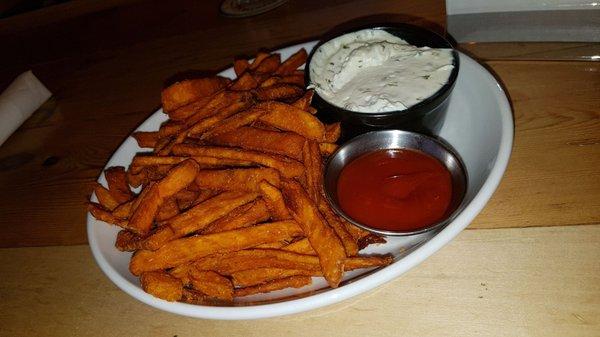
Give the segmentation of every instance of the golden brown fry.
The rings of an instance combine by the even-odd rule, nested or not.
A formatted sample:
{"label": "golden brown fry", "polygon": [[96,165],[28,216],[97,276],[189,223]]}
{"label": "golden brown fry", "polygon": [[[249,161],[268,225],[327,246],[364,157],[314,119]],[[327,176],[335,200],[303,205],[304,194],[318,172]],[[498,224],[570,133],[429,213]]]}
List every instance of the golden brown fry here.
{"label": "golden brown fry", "polygon": [[129,226],[136,234],[145,235],[150,231],[154,218],[160,206],[165,200],[190,184],[194,179],[198,171],[198,164],[192,160],[188,160],[181,163],[168,172],[167,176],[151,187],[147,194],[143,196],[138,207],[134,212],[129,222]]}
{"label": "golden brown fry", "polygon": [[239,91],[244,91],[256,88],[258,86],[258,82],[256,80],[253,76],[253,75],[248,72],[245,72],[239,77],[235,80],[232,83],[229,88],[230,90]]}
{"label": "golden brown fry", "polygon": [[200,188],[218,191],[238,191],[259,192],[259,182],[266,179],[271,185],[280,186],[280,176],[277,170],[270,168],[244,168],[242,169],[210,170],[200,170],[196,177],[196,183]]}
{"label": "golden brown fry", "polygon": [[164,89],[161,94],[161,100],[163,108],[167,113],[192,102],[199,98],[211,95],[226,86],[230,81],[229,79],[222,77],[208,77],[198,79],[186,80],[176,83]]}
{"label": "golden brown fry", "polygon": [[95,182],[94,191],[100,205],[104,208],[108,210],[114,210],[118,205],[119,207],[119,202],[112,196],[108,189],[107,189],[100,184]]}
{"label": "golden brown fry", "polygon": [[129,268],[133,275],[139,275],[146,271],[159,270],[178,266],[187,262],[199,259],[205,256],[220,253],[225,253],[245,249],[265,243],[287,240],[302,234],[301,229],[295,221],[280,221],[229,231],[207,235],[184,238],[172,241],[155,251],[140,250],[132,257]]}
{"label": "golden brown fry", "polygon": [[281,75],[286,75],[291,74],[299,67],[305,63],[308,56],[306,50],[303,48],[297,52],[284,61],[275,72],[276,74]]}
{"label": "golden brown fry", "polygon": [[127,176],[124,167],[120,166],[111,167],[105,171],[105,176],[107,183],[109,192],[114,199],[118,204],[124,203],[132,199],[133,195],[131,191],[127,182]]}
{"label": "golden brown fry", "polygon": [[182,237],[194,232],[203,230],[207,225],[229,213],[233,209],[252,201],[257,198],[257,194],[241,192],[227,192],[205,201],[182,213],[170,219],[160,228],[146,239],[144,243],[144,249],[156,250],[168,242]]}
{"label": "golden brown fry", "polygon": [[337,287],[342,278],[344,261],[346,257],[344,247],[335,233],[326,223],[316,206],[310,199],[306,193],[298,183],[290,180],[282,181],[282,191],[287,206],[294,219],[299,223],[314,249],[317,253],[321,264],[324,276],[331,287]]}
{"label": "golden brown fry", "polygon": [[192,268],[189,273],[190,282],[193,288],[209,296],[222,300],[229,301],[233,301],[233,285],[229,279],[212,271],[204,271]]}
{"label": "golden brown fry", "polygon": [[115,208],[112,212],[113,215],[118,218],[123,219],[127,219],[131,216],[132,210],[132,206],[137,198],[136,196],[136,198],[125,203],[121,204]]}
{"label": "golden brown fry", "polygon": [[191,158],[198,164],[200,169],[217,168],[221,168],[231,166],[248,166],[252,165],[252,162],[246,161],[222,159],[213,157],[203,156],[188,157],[166,156],[136,155],[133,159],[129,169],[134,174],[140,173],[144,167],[159,165],[173,165],[178,164],[186,160]]}
{"label": "golden brown fry", "polygon": [[169,137],[175,135],[186,126],[181,122],[177,122],[170,120],[161,125],[158,132],[158,137],[161,138]]}
{"label": "golden brown fry", "polygon": [[173,198],[175,199],[179,211],[183,211],[191,207],[197,199],[200,193],[199,191],[187,188],[185,189],[180,191],[176,194],[175,194]]}
{"label": "golden brown fry", "polygon": [[237,160],[250,161],[260,165],[277,169],[283,177],[290,178],[301,176],[304,172],[304,168],[302,164],[292,159],[280,156],[253,151],[229,148],[208,146],[200,146],[188,144],[179,144],[174,146],[172,152],[176,155],[201,156],[209,156],[217,158],[232,159]]}
{"label": "golden brown fry", "polygon": [[303,136],[311,140],[322,141],[324,137],[325,127],[316,117],[305,111],[288,104],[280,102],[268,102],[269,106],[265,108],[269,112],[259,117],[260,121],[268,124],[282,130],[291,131]]}
{"label": "golden brown fry", "polygon": [[292,84],[300,87],[304,87],[305,85],[305,78],[303,73],[301,74],[293,74],[285,76],[282,77],[279,82],[282,83],[288,84]]}
{"label": "golden brown fry", "polygon": [[225,91],[221,91],[213,96],[211,100],[203,107],[185,120],[183,129],[189,128],[200,122],[200,121],[209,117],[218,115],[225,116],[229,116],[232,114],[237,112],[236,108],[241,106],[242,107],[252,104],[253,98],[251,92]]}
{"label": "golden brown fry", "polygon": [[144,148],[154,148],[158,140],[158,131],[150,132],[137,131],[132,134],[132,136],[136,141],[139,147]]}
{"label": "golden brown fry", "polygon": [[281,81],[281,77],[277,76],[271,76],[260,84],[260,88],[265,88],[273,85],[280,82]]}
{"label": "golden brown fry", "polygon": [[177,301],[182,298],[183,286],[181,281],[164,271],[154,271],[150,272],[141,273],[140,282],[143,290],[152,295],[168,301]]}
{"label": "golden brown fry", "polygon": [[304,142],[304,138],[294,133],[265,130],[252,127],[241,127],[233,131],[219,134],[210,138],[209,141],[217,145],[232,146],[250,150],[254,150],[282,155],[298,160],[302,160],[302,149]]}
{"label": "golden brown fry", "polygon": [[314,90],[307,90],[302,97],[301,97],[291,104],[293,105],[293,106],[305,111],[307,111],[310,106],[314,94]]}
{"label": "golden brown fry", "polygon": [[326,220],[330,227],[334,229],[335,232],[341,241],[344,247],[347,256],[354,256],[358,255],[359,248],[357,243],[352,236],[348,231],[337,215],[331,208],[328,202],[319,194],[318,199],[318,206],[319,210]]}
{"label": "golden brown fry", "polygon": [[286,206],[282,195],[280,190],[275,186],[269,182],[265,180],[259,182],[258,188],[274,220],[284,220],[291,219],[291,216]]}
{"label": "golden brown fry", "polygon": [[329,143],[319,143],[319,150],[322,156],[328,157],[329,156],[335,152],[339,146],[337,144]]}
{"label": "golden brown fry", "polygon": [[234,62],[234,70],[236,74],[236,77],[238,77],[242,74],[248,69],[250,65],[247,59],[236,59]]}
{"label": "golden brown fry", "polygon": [[329,143],[335,143],[339,138],[341,134],[341,123],[337,122],[338,123],[334,123],[326,125],[325,126],[325,132],[323,141]]}
{"label": "golden brown fry", "polygon": [[254,286],[235,289],[234,294],[235,297],[242,297],[256,294],[269,292],[283,289],[288,288],[300,288],[311,284],[312,280],[310,276],[293,276],[285,278],[273,280],[266,283]]}
{"label": "golden brown fry", "polygon": [[164,221],[173,217],[179,214],[179,209],[176,201],[174,197],[166,198],[162,204],[161,204],[155,217],[155,221],[159,222]]}
{"label": "golden brown fry", "polygon": [[292,84],[280,83],[276,83],[278,84],[273,84],[267,87],[262,87],[255,90],[256,99],[260,101],[281,100],[288,100],[296,98],[302,95],[304,91],[301,87]]}
{"label": "golden brown fry", "polygon": [[253,201],[254,202],[238,207],[225,216],[213,222],[202,231],[203,234],[208,234],[215,233],[247,227],[266,221],[270,218],[270,214],[264,201],[260,200]]}

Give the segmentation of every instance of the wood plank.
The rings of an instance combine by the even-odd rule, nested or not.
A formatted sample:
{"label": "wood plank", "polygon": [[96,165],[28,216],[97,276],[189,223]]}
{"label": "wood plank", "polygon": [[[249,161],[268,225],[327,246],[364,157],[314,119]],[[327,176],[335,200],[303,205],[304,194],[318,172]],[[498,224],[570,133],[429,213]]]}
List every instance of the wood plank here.
{"label": "wood plank", "polygon": [[600,135],[600,64],[596,62],[513,62],[496,61],[487,63],[500,78],[507,89],[514,109],[516,133],[512,156],[505,176],[499,188],[485,209],[470,228],[524,227],[533,226],[574,225],[597,223],[600,219]]}
{"label": "wood plank", "polygon": [[191,336],[195,335],[220,336],[367,336],[597,336],[600,328],[600,225],[589,226],[465,231],[458,238],[422,264],[401,277],[368,293],[332,306],[291,316],[255,321],[213,321],[192,319],[163,312],[145,305],[116,288],[95,266],[87,246],[6,249],[0,249],[0,297],[3,303],[0,307],[0,323],[3,335],[18,336]]}
{"label": "wood plank", "polygon": [[487,43],[463,43],[458,46],[460,50],[479,59],[484,61],[495,60],[515,60],[562,61],[598,61],[600,53],[600,43],[570,42],[491,42]]}
{"label": "wood plank", "polygon": [[[419,2],[371,1],[338,1],[324,2],[313,0],[302,2],[292,1],[276,10],[256,17],[238,20],[221,17],[215,12],[198,11],[216,2],[198,2],[187,11],[169,2],[153,2],[136,4],[131,6],[147,6],[143,11],[97,14],[71,39],[73,32],[47,37],[44,32],[35,31],[24,41],[7,41],[8,45],[23,48],[0,66],[0,81],[8,81],[19,72],[30,67],[55,95],[54,100],[42,108],[0,147],[0,247],[58,245],[85,243],[85,202],[91,192],[91,185],[113,152],[135,127],[159,107],[159,94],[165,80],[178,73],[194,70],[213,73],[230,65],[236,55],[252,55],[261,48],[273,49],[300,41],[310,40],[342,22],[379,13],[396,13],[390,17],[402,18],[418,24],[443,26],[445,15],[442,0],[431,0]],[[58,43],[47,49],[43,46],[53,41]],[[72,40],[84,36],[86,41]],[[165,21],[165,13],[173,15]],[[121,35],[120,28],[129,33]],[[166,6],[165,12],[156,11]]]}

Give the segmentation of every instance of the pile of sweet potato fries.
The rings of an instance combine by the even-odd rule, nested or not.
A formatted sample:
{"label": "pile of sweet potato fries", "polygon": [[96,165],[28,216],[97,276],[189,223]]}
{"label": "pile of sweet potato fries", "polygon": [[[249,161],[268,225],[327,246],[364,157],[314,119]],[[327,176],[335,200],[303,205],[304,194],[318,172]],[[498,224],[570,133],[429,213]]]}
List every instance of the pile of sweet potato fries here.
{"label": "pile of sweet potato fries", "polygon": [[[331,287],[338,287],[345,271],[387,265],[393,260],[390,256],[359,256],[358,251],[370,244],[386,241],[348,223],[334,213],[323,195],[323,162],[335,149],[341,131],[339,123],[324,125],[314,115],[317,111],[310,105],[313,92],[304,90],[304,73],[298,69],[306,60],[306,50],[301,50],[282,63],[279,54],[259,53],[254,61],[236,60],[234,64],[236,79],[213,77],[180,81],[162,91],[162,106],[169,119],[155,132],[137,132],[133,135],[140,147],[153,149],[136,155],[127,170],[123,167],[111,167],[105,171],[107,187],[97,184],[94,191],[99,203],[89,203],[89,210],[95,218],[122,228],[115,241],[118,250],[135,252],[130,260],[130,272],[139,277],[144,291],[165,300],[218,305],[231,303],[235,298],[292,287],[309,285],[313,276],[323,276]],[[135,194],[130,187],[141,187],[140,194]]]}

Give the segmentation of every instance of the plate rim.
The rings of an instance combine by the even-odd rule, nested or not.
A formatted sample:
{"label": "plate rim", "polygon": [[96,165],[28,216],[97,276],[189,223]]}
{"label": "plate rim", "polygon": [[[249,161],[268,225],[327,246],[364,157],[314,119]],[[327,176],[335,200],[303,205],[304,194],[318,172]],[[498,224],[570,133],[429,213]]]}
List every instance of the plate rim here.
{"label": "plate rim", "polygon": [[[502,124],[499,150],[493,166],[484,182],[473,198],[456,217],[452,222],[425,243],[397,261],[373,273],[360,278],[344,286],[304,297],[280,302],[245,306],[222,307],[198,305],[162,300],[144,292],[140,287],[134,285],[111,266],[100,250],[97,238],[93,232],[94,226],[101,222],[93,218],[88,211],[86,219],[88,242],[94,259],[104,274],[116,285],[127,294],[148,305],[169,312],[189,317],[224,320],[238,320],[259,319],[294,314],[331,305],[373,289],[396,278],[424,261],[448,243],[470,224],[475,217],[481,212],[499,185],[506,169],[511,155],[514,135],[514,124],[511,105],[503,88],[498,81],[488,70],[466,54],[459,52],[461,61],[470,63],[481,71],[495,90],[493,95],[498,99]],[[135,143],[130,134],[114,152],[107,162],[104,171],[119,152],[131,142]],[[274,51],[294,50],[304,47],[312,48],[317,41],[315,40],[286,47]],[[138,131],[151,119],[163,112],[159,109],[143,120],[134,131]],[[102,182],[104,178],[101,172],[97,181]],[[219,73],[231,71],[231,67]]]}

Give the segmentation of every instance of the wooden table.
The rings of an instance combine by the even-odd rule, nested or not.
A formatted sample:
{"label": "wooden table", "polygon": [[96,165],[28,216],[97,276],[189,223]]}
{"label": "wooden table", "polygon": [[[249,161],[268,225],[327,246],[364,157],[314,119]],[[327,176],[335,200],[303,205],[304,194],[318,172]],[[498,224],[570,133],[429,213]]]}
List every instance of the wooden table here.
{"label": "wooden table", "polygon": [[111,283],[97,267],[86,244],[84,204],[91,192],[91,186],[114,151],[133,129],[159,106],[159,90],[171,75],[191,69],[214,71],[227,67],[235,55],[252,55],[260,48],[271,49],[314,38],[342,22],[369,15],[369,21],[404,20],[443,32],[445,19],[444,1],[290,1],[275,11],[251,18],[231,19],[218,15],[218,1],[110,1],[102,3],[91,1],[89,6],[66,4],[58,10],[0,20],[0,38],[4,50],[0,55],[0,87],[5,87],[18,73],[31,68],[55,95],[0,147],[0,328],[1,336],[124,336],[235,336],[398,336],[599,336],[600,328],[600,63],[580,61],[581,53],[600,54],[599,44],[513,44],[463,45],[462,49],[478,57],[502,82],[511,98],[515,119],[515,141],[511,160],[503,182],[485,209],[465,231],[434,256],[401,277],[373,291],[330,307],[291,316],[257,321],[226,322],[191,319],[159,311],[132,299]]}

